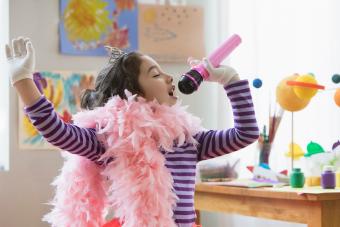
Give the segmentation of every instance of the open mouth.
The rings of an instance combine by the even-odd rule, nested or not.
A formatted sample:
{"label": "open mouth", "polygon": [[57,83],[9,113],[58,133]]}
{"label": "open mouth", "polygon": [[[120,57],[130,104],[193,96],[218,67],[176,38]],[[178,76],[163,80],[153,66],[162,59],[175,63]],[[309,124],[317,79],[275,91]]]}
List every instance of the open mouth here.
{"label": "open mouth", "polygon": [[175,86],[173,85],[171,89],[168,94],[170,95],[168,96],[174,96]]}

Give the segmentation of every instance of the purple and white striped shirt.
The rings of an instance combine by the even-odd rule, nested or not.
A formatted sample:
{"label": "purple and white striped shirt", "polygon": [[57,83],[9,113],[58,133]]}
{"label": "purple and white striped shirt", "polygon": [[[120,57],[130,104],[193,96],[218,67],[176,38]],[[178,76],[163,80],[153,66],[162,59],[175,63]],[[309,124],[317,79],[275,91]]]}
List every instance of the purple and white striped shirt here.
{"label": "purple and white striped shirt", "polygon": [[[195,220],[194,200],[195,180],[196,165],[198,161],[217,157],[243,148],[257,140],[259,133],[254,111],[253,104],[248,81],[242,80],[224,87],[230,100],[234,117],[234,128],[230,128],[225,130],[214,130],[202,131],[194,136],[199,145],[195,147],[193,144],[187,143],[179,147],[174,146],[174,152],[167,153],[162,152],[166,159],[166,166],[169,170],[174,180],[174,186],[175,192],[179,199],[174,210],[174,219],[179,227],[191,227]],[[81,128],[72,124],[67,124],[62,121],[54,110],[53,105],[43,96],[33,105],[24,109],[31,120],[33,124],[46,140],[59,148],[84,157],[96,162],[101,155],[105,152],[105,148],[98,140],[95,129],[89,128]]]}

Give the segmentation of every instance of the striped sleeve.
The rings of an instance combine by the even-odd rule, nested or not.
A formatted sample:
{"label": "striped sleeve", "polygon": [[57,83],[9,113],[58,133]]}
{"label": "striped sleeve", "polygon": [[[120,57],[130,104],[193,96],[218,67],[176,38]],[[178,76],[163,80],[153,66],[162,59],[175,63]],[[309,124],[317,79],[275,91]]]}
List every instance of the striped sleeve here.
{"label": "striped sleeve", "polygon": [[259,130],[257,124],[256,118],[248,81],[246,80],[241,80],[225,87],[227,95],[230,100],[233,112],[234,123],[234,127],[224,130],[213,130],[203,131],[197,134],[195,137],[200,144],[199,149],[198,159],[203,160],[216,157],[236,151],[249,145],[257,140],[259,135]]}
{"label": "striped sleeve", "polygon": [[69,151],[71,153],[83,156],[91,160],[95,161],[105,152],[105,148],[99,141],[97,137],[95,129],[87,128],[81,128],[75,125],[63,122],[55,111],[52,103],[47,100],[44,96],[41,96],[39,100],[36,103],[29,107],[25,107],[24,111],[27,115],[35,127],[39,132],[48,142],[57,147],[63,150]]}

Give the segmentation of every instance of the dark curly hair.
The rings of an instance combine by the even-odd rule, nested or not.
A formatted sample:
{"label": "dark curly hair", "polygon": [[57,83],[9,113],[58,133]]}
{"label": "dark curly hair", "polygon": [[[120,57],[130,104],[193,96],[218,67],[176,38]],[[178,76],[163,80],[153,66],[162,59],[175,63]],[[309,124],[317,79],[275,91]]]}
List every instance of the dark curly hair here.
{"label": "dark curly hair", "polygon": [[123,53],[113,61],[109,61],[109,62],[99,73],[96,79],[95,86],[95,90],[86,89],[82,95],[81,100],[81,108],[93,110],[95,107],[104,106],[107,101],[113,96],[118,95],[123,99],[127,99],[125,92],[125,88],[133,94],[144,95],[138,81],[138,77],[140,73],[140,67],[142,62],[141,58],[143,55],[138,52],[131,52],[129,53]]}

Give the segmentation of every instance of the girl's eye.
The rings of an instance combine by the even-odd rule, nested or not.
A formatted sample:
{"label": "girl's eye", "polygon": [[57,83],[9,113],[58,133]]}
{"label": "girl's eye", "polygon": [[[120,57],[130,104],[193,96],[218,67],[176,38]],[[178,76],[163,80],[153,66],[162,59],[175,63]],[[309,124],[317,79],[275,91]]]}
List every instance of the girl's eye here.
{"label": "girl's eye", "polygon": [[152,77],[157,77],[161,75],[159,74],[157,74]]}

